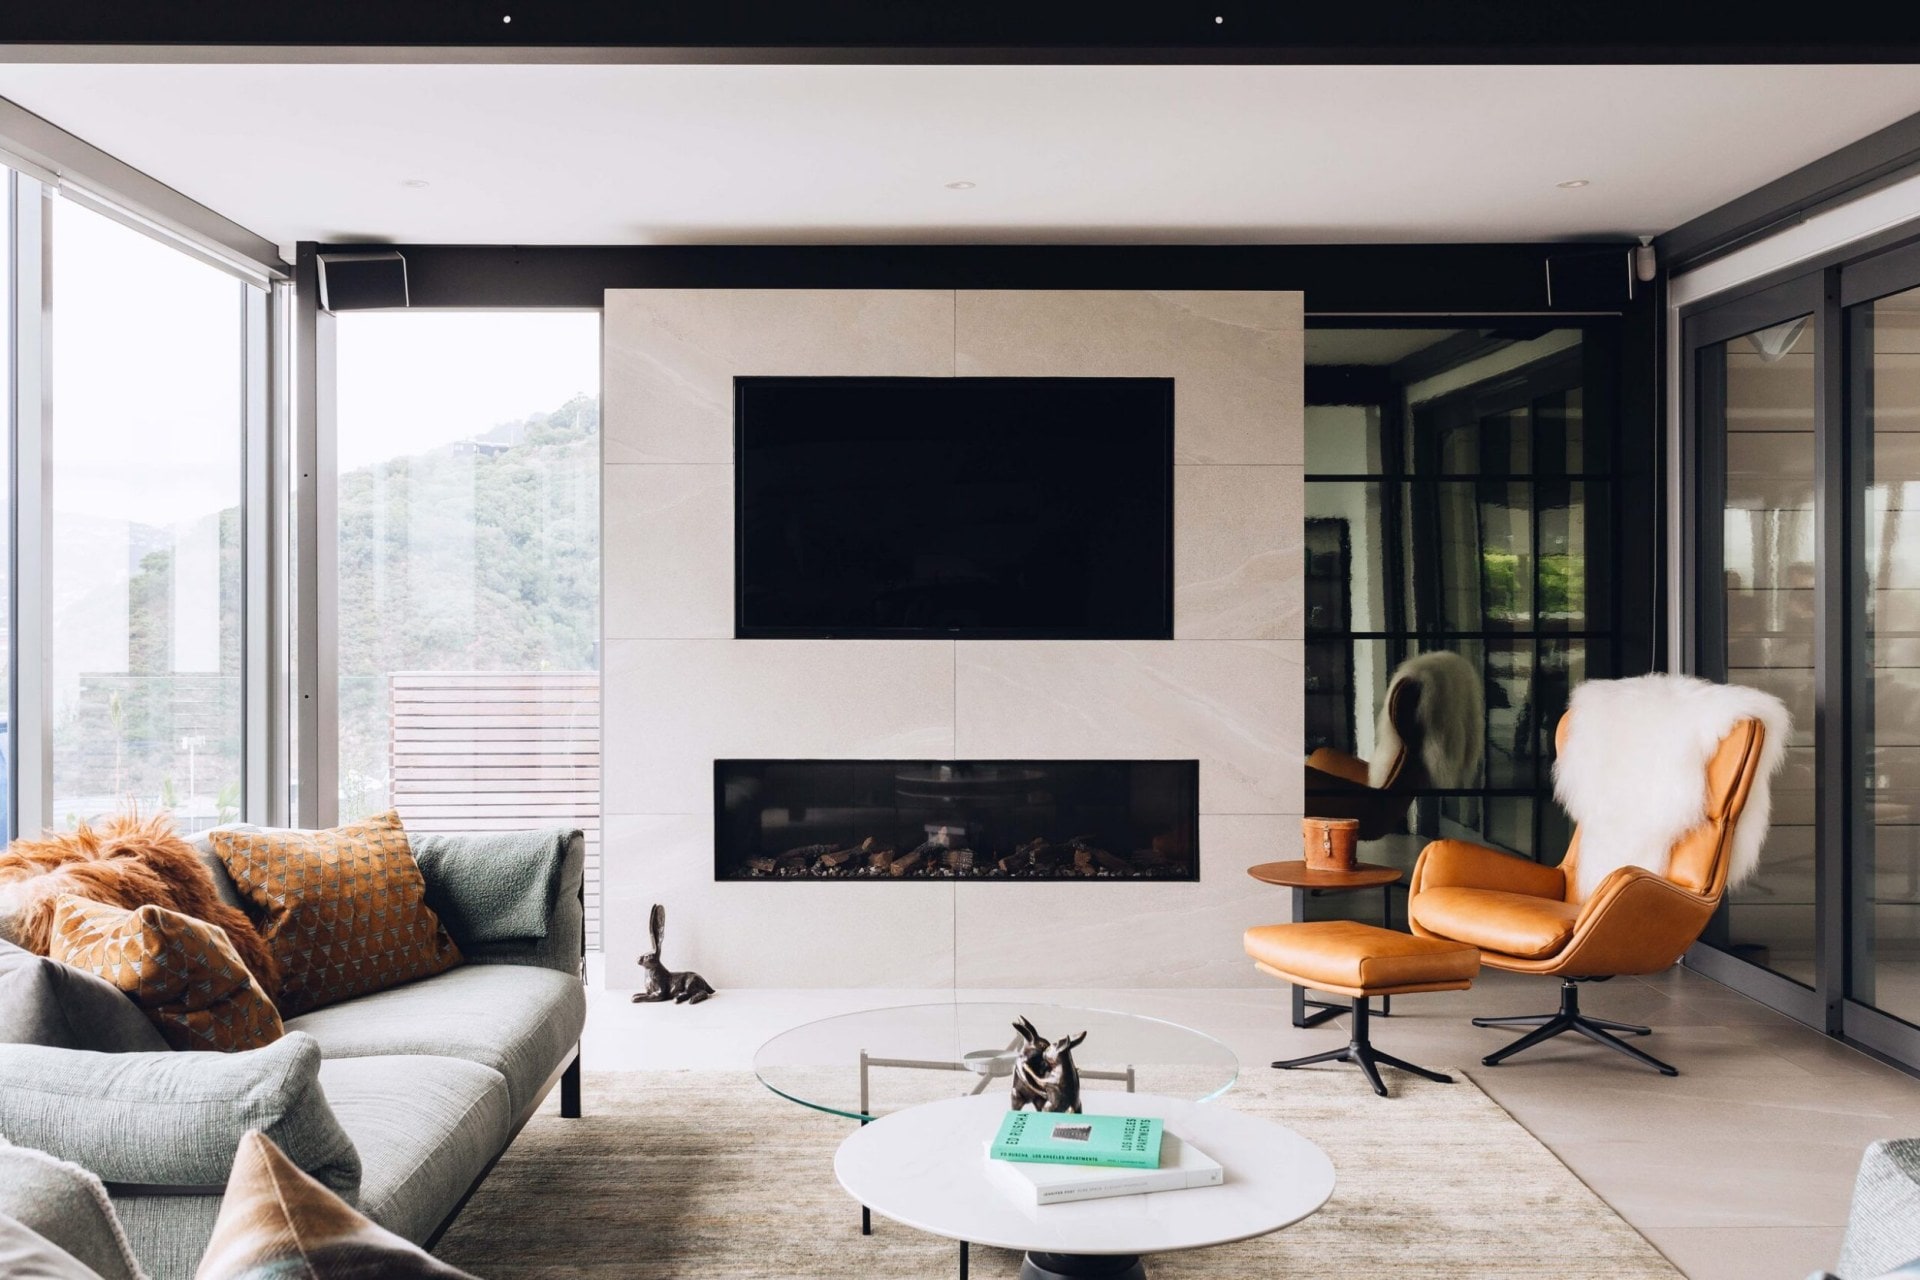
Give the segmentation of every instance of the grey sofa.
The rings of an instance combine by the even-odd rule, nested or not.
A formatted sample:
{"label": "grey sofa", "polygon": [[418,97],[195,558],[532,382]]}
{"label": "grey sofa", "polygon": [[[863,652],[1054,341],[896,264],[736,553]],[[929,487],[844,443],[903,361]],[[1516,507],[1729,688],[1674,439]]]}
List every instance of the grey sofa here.
{"label": "grey sofa", "polygon": [[1920,1138],[1877,1141],[1866,1148],[1858,1171],[1837,1273],[1846,1280],[1899,1276],[1920,1276]]}
{"label": "grey sofa", "polygon": [[[586,1010],[582,971],[584,841],[577,830],[562,843],[559,864],[543,882],[550,897],[545,938],[490,937],[487,913],[501,910],[483,869],[488,838],[437,837],[436,858],[421,857],[429,897],[463,951],[465,963],[442,974],[289,1019],[281,1042],[245,1053],[97,1053],[33,1044],[0,1044],[0,1136],[81,1166],[103,1179],[134,1255],[155,1280],[187,1280],[205,1251],[240,1135],[261,1128],[297,1163],[387,1229],[429,1248],[557,1083],[564,1116],[580,1115],[579,1042]],[[215,880],[236,906],[239,899],[221,870]],[[8,1213],[5,1188],[0,1188],[0,1214]]]}

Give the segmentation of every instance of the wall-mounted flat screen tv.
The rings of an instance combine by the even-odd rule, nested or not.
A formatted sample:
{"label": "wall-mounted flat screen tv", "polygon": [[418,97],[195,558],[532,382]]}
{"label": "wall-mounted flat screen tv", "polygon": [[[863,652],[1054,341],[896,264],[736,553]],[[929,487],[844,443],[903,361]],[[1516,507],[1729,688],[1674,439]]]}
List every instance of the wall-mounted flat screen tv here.
{"label": "wall-mounted flat screen tv", "polygon": [[867,637],[1158,639],[1172,637],[1173,381],[1155,378],[859,378],[743,377],[735,380],[737,637]]}

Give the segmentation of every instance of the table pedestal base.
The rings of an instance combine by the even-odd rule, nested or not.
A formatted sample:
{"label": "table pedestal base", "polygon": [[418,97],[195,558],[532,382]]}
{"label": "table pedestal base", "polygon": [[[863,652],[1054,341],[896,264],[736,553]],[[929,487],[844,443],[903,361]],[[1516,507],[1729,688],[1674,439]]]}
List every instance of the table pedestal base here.
{"label": "table pedestal base", "polygon": [[1031,1252],[1025,1255],[1020,1274],[1020,1280],[1140,1280],[1146,1280],[1147,1273],[1143,1262],[1138,1256],[1116,1255],[1074,1255]]}

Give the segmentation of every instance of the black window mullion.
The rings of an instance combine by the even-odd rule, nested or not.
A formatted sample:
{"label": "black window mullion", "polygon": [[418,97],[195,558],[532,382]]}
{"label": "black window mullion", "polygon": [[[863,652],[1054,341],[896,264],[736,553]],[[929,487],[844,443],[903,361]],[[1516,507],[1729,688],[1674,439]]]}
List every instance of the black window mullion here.
{"label": "black window mullion", "polygon": [[1822,296],[1816,320],[1815,427],[1815,483],[1816,543],[1814,668],[1817,769],[1815,807],[1816,906],[1815,913],[1816,987],[1829,1034],[1841,1031],[1846,988],[1847,878],[1853,822],[1852,743],[1848,729],[1850,673],[1854,665],[1852,611],[1856,537],[1852,528],[1845,389],[1848,344],[1844,340],[1839,269],[1822,272]]}

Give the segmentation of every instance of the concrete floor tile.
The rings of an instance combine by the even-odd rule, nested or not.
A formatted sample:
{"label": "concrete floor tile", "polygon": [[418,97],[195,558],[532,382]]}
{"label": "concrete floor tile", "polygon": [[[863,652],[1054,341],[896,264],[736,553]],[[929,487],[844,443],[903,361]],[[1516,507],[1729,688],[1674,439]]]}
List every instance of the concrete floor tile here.
{"label": "concrete floor tile", "polygon": [[1649,1240],[1692,1280],[1798,1280],[1836,1263],[1842,1232],[1832,1227],[1663,1228],[1646,1231]]}

